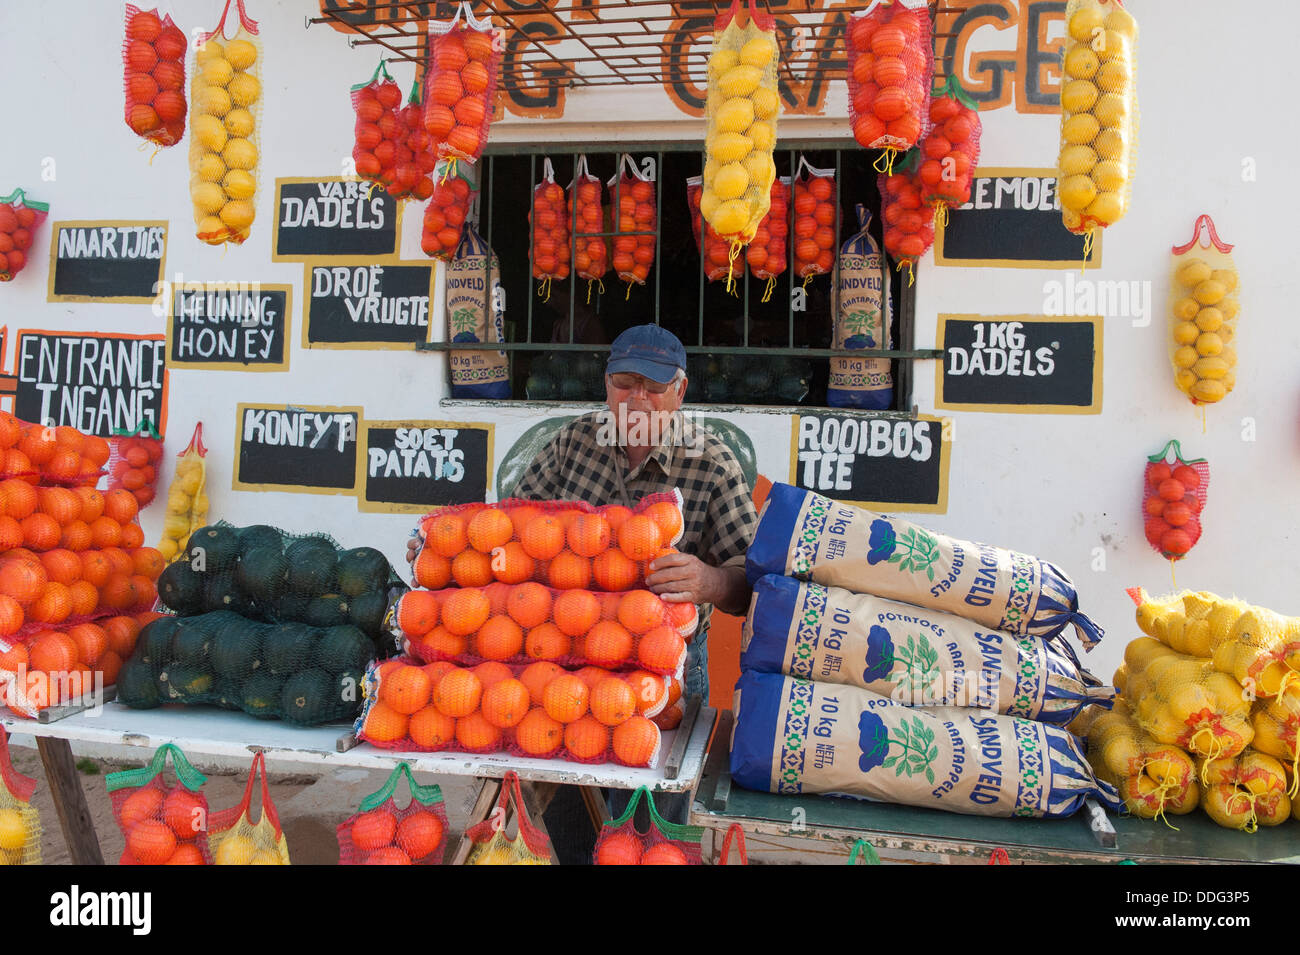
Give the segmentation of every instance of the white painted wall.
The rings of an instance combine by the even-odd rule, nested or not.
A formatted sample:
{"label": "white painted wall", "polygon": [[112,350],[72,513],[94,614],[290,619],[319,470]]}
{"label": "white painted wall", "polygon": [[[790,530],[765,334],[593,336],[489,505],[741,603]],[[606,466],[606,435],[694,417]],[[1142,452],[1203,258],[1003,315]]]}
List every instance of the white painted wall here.
{"label": "white painted wall", "polygon": [[[1300,132],[1284,115],[1291,50],[1282,31],[1260,27],[1289,21],[1283,0],[1257,0],[1249,17],[1228,17],[1210,0],[1174,4],[1135,0],[1129,5],[1143,26],[1138,70],[1142,123],[1131,212],[1104,239],[1104,266],[1087,277],[1151,283],[1151,324],[1135,328],[1131,317],[1109,316],[1105,323],[1105,406],[1098,416],[957,414],[947,513],[922,519],[936,529],[1041,555],[1074,574],[1086,610],[1111,633],[1090,663],[1107,676],[1136,630],[1125,586],[1167,589],[1170,568],[1143,540],[1139,503],[1142,464],[1172,436],[1212,466],[1202,542],[1178,568],[1178,584],[1239,595],[1285,612],[1300,613],[1289,552],[1297,543],[1297,363],[1300,329],[1289,317],[1297,295],[1291,162],[1300,147]],[[377,545],[399,562],[411,517],[359,513],[352,497],[233,492],[230,488],[236,402],[362,405],[368,418],[495,420],[497,460],[523,430],[542,417],[581,409],[443,407],[445,358],[430,354],[301,349],[299,332],[304,296],[302,266],[270,262],[275,177],[339,174],[352,145],[348,86],[369,77],[377,57],[373,47],[349,48],[344,36],[325,27],[303,28],[316,3],[252,3],[265,43],[258,218],[244,247],[209,248],[192,237],[185,145],[150,156],[121,121],[121,4],[74,0],[53,15],[39,4],[5,4],[0,11],[0,62],[5,63],[5,135],[0,136],[0,193],[18,185],[51,205],[51,219],[170,219],[167,271],[198,279],[293,283],[295,312],[289,373],[171,372],[168,451],[179,451],[200,418],[208,441],[212,514],[242,524],[268,521],[296,531],[326,529],[347,545]],[[1235,250],[1242,281],[1238,389],[1210,414],[1205,435],[1198,413],[1174,387],[1166,355],[1166,277],[1170,245],[1187,241],[1196,214],[1209,211]],[[917,346],[933,347],[938,312],[1009,314],[1044,310],[1043,283],[1065,275],[1043,271],[940,269],[927,260],[919,266]],[[13,368],[12,332],[19,328],[162,333],[164,323],[148,306],[46,303],[48,224],[38,235],[36,259],[15,282],[0,287],[0,319],[12,331],[4,368]],[[619,102],[618,114],[651,116],[645,124],[542,123],[509,117],[493,131],[496,140],[689,138],[703,134],[700,122],[677,119],[662,92],[649,88]],[[1019,114],[1011,107],[984,113],[983,165],[1052,166],[1057,153],[1057,116]],[[729,415],[755,440],[761,473],[778,480],[788,477],[790,420],[781,414]],[[220,12],[218,3],[174,0],[170,7],[182,28],[209,27]],[[616,88],[570,95],[569,117],[608,116]],[[844,120],[799,118],[782,122],[784,136],[845,135]],[[915,380],[918,411],[933,412],[933,373],[923,364]],[[418,258],[419,206],[405,213],[404,253]],[[157,540],[163,507],[155,503],[143,516],[147,538]],[[971,48],[1007,48],[1008,40],[987,27]],[[1258,181],[1242,182],[1242,162],[1257,162]],[[828,102],[831,116],[845,107],[842,88]],[[1256,441],[1240,438],[1247,417],[1256,424]],[[1104,550],[1105,570],[1092,570],[1095,548]],[[54,179],[42,182],[42,162],[54,161]],[[395,77],[408,86],[411,68],[397,65]]]}

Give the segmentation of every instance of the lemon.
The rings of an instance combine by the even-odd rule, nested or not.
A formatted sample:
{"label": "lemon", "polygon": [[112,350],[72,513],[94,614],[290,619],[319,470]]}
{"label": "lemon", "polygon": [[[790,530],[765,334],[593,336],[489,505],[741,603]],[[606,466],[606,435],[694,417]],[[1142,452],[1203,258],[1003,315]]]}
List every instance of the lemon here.
{"label": "lemon", "polygon": [[204,522],[209,509],[209,499],[205,493],[198,493],[194,500],[194,514],[201,515]]}
{"label": "lemon", "polygon": [[1230,294],[1237,288],[1238,280],[1238,275],[1235,269],[1215,269],[1210,277],[1224,286],[1225,294]]}
{"label": "lemon", "polygon": [[227,90],[233,102],[240,106],[247,106],[256,102],[260,95],[260,83],[256,77],[251,74],[242,71],[235,74],[227,86]]}
{"label": "lemon", "polygon": [[726,101],[722,94],[716,90],[710,90],[706,99],[706,116],[711,116],[716,114]]}
{"label": "lemon", "polygon": [[1091,177],[1100,191],[1118,191],[1124,187],[1128,179],[1127,165],[1116,160],[1104,160],[1097,163],[1091,172]]}
{"label": "lemon", "polygon": [[1225,394],[1231,392],[1235,386],[1235,371],[1230,369],[1225,375],[1223,379],[1220,380],[1225,390]]}
{"label": "lemon", "polygon": [[1193,385],[1199,380],[1195,374],[1189,369],[1180,369],[1176,374],[1175,382],[1178,388],[1184,393],[1188,393]]}
{"label": "lemon", "polygon": [[700,205],[701,214],[706,222],[711,222],[714,215],[721,202],[717,195],[707,188],[701,196]]}
{"label": "lemon", "polygon": [[200,113],[205,113],[213,116],[222,117],[231,109],[232,101],[225,89],[219,86],[207,85],[200,85],[196,99]]}
{"label": "lemon", "polygon": [[1192,292],[1193,297],[1202,305],[1214,305],[1224,298],[1226,291],[1222,283],[1211,278],[1199,283]]}
{"label": "lemon", "polygon": [[756,67],[747,65],[738,65],[724,72],[718,82],[718,89],[725,97],[748,96],[758,88],[762,78],[762,71]]}
{"label": "lemon", "polygon": [[1096,196],[1096,188],[1092,180],[1087,175],[1074,175],[1066,178],[1059,184],[1059,195],[1062,206],[1073,211],[1080,212],[1086,209]]}
{"label": "lemon", "polygon": [[1202,379],[1195,382],[1189,389],[1189,394],[1200,402],[1213,403],[1222,400],[1226,395],[1228,390],[1222,381],[1210,379]]}
{"label": "lemon", "polygon": [[0,850],[0,865],[18,865],[22,864],[23,854],[23,850]]}
{"label": "lemon", "polygon": [[178,551],[178,546],[176,541],[169,537],[163,537],[156,546],[165,561],[170,561]]}
{"label": "lemon", "polygon": [[755,201],[763,194],[768,193],[775,178],[775,164],[770,154],[764,152],[754,151],[743,161],[743,165],[750,181],[750,188],[755,189],[759,195],[755,197]]}
{"label": "lemon", "polygon": [[750,177],[741,163],[731,162],[721,167],[713,181],[713,190],[719,199],[724,201],[738,198],[743,195],[749,186]]}
{"label": "lemon", "polygon": [[1069,117],[1062,125],[1062,136],[1065,142],[1082,145],[1091,143],[1097,136],[1101,126],[1095,117],[1087,113],[1081,113]]}
{"label": "lemon", "polygon": [[257,847],[251,838],[237,834],[226,835],[219,845],[214,855],[214,864],[219,865],[248,865],[257,853]]}
{"label": "lemon", "polygon": [[1104,225],[1111,225],[1118,221],[1124,214],[1124,203],[1123,198],[1119,193],[1111,191],[1099,191],[1095,198],[1085,211],[1084,214],[1093,218]]}
{"label": "lemon", "polygon": [[1117,7],[1105,16],[1104,27],[1129,38],[1136,38],[1137,30],[1137,23],[1131,13],[1121,7]]}
{"label": "lemon", "polygon": [[238,231],[243,229],[252,224],[255,214],[252,202],[247,200],[233,200],[224,204],[220,212],[220,219],[233,230]]}
{"label": "lemon", "polygon": [[1127,156],[1127,143],[1124,133],[1115,127],[1099,131],[1092,141],[1092,147],[1099,157],[1103,159],[1119,159]]}
{"label": "lemon", "polygon": [[715,158],[710,158],[706,160],[703,170],[703,181],[706,183],[711,183],[715,177],[717,172],[721,165]]}
{"label": "lemon", "polygon": [[1181,284],[1188,288],[1193,288],[1212,277],[1212,271],[1202,260],[1194,258],[1189,260],[1179,267],[1176,273],[1176,277]]}
{"label": "lemon", "polygon": [[1066,176],[1082,175],[1090,172],[1098,160],[1094,151],[1088,145],[1070,145],[1061,150],[1059,161],[1060,172]]}
{"label": "lemon", "polygon": [[1193,345],[1197,340],[1201,332],[1194,322],[1188,322],[1184,321],[1175,325],[1173,332],[1173,338],[1177,345]]}
{"label": "lemon", "polygon": [[1197,362],[1199,357],[1195,349],[1190,346],[1182,346],[1176,350],[1173,359],[1175,366],[1182,369],[1191,369]]}
{"label": "lemon", "polygon": [[218,212],[226,202],[226,195],[221,186],[214,182],[206,181],[200,181],[193,184],[191,188],[191,195],[195,208],[206,214],[210,214]]}
{"label": "lemon", "polygon": [[177,540],[188,532],[189,528],[188,516],[184,514],[178,515],[168,515],[165,519],[163,532],[166,537]]}
{"label": "lemon", "polygon": [[282,860],[278,851],[272,850],[262,850],[252,857],[249,865],[282,865]]}
{"label": "lemon", "polygon": [[1103,127],[1116,127],[1127,121],[1129,112],[1127,99],[1115,93],[1107,93],[1099,98],[1092,110],[1093,114]]}
{"label": "lemon", "polygon": [[[1237,359],[1237,355],[1235,349],[1225,341],[1218,357],[1222,360],[1232,369],[1236,365]],[[1224,336],[1219,336],[1222,341]]]}
{"label": "lemon", "polygon": [[1081,44],[1072,47],[1065,57],[1064,68],[1067,76],[1076,79],[1090,79],[1097,73],[1099,66],[1099,60],[1089,47]]}
{"label": "lemon", "polygon": [[775,116],[779,109],[779,99],[777,94],[774,90],[761,86],[753,92],[751,99],[753,103],[756,117],[763,120],[768,120]]}
{"label": "lemon", "polygon": [[775,141],[775,132],[770,124],[760,121],[756,121],[745,130],[745,134],[752,140],[754,150],[770,153],[774,147]]}
{"label": "lemon", "polygon": [[1107,92],[1123,92],[1128,86],[1130,79],[1130,72],[1126,63],[1118,60],[1111,60],[1100,67],[1094,81],[1099,88]]}
{"label": "lemon", "polygon": [[226,193],[231,199],[251,199],[256,190],[256,181],[250,173],[241,169],[231,169],[221,181]]}
{"label": "lemon", "polygon": [[1097,38],[1092,44],[1092,48],[1102,63],[1115,61],[1128,63],[1131,59],[1128,39],[1118,32],[1111,30],[1105,30],[1103,35]]}
{"label": "lemon", "polygon": [[1200,358],[1191,365],[1192,369],[1200,379],[1220,379],[1226,374],[1230,366],[1222,358],[1215,356],[1200,357]]}
{"label": "lemon", "polygon": [[223,159],[230,168],[247,170],[255,167],[258,156],[256,148],[249,140],[241,138],[232,138],[222,152]]}
{"label": "lemon", "polygon": [[1220,354],[1223,349],[1223,343],[1220,337],[1213,332],[1204,332],[1199,335],[1195,342],[1195,347],[1198,353],[1202,356],[1215,356]]}
{"label": "lemon", "polygon": [[254,44],[246,40],[240,39],[235,39],[228,42],[224,50],[225,57],[236,70],[246,70],[253,65],[257,58],[257,50]]}
{"label": "lemon", "polygon": [[1076,232],[1082,228],[1082,218],[1079,213],[1063,207],[1062,211],[1063,225],[1069,230]]}
{"label": "lemon", "polygon": [[1068,29],[1069,35],[1075,40],[1081,43],[1092,41],[1094,31],[1104,27],[1104,19],[1100,10],[1090,7],[1085,7],[1077,11],[1069,20]]}
{"label": "lemon", "polygon": [[191,129],[194,136],[200,144],[215,152],[219,152],[224,146],[228,137],[227,131],[220,119],[214,116],[200,114],[192,118]]}
{"label": "lemon", "polygon": [[208,39],[207,41],[196,46],[195,51],[196,60],[198,64],[202,65],[213,59],[223,59],[225,56],[225,50],[222,44],[214,39]]}
{"label": "lemon", "polygon": [[1219,308],[1222,312],[1225,321],[1230,322],[1235,319],[1239,311],[1239,301],[1235,298],[1225,298],[1218,303]]}
{"label": "lemon", "polygon": [[771,38],[765,35],[760,35],[752,38],[743,45],[739,54],[739,63],[760,68],[766,67],[774,58],[776,50]]}
{"label": "lemon", "polygon": [[1195,318],[1195,324],[1200,331],[1209,332],[1217,332],[1223,324],[1224,320],[1222,311],[1216,307],[1211,306],[1199,310]]}
{"label": "lemon", "polygon": [[714,115],[715,131],[723,133],[743,133],[754,121],[754,106],[751,100],[741,97],[736,97],[725,101]]}
{"label": "lemon", "polygon": [[740,63],[738,51],[727,49],[716,49],[710,57],[708,67],[711,74],[716,77],[720,77]]}
{"label": "lemon", "polygon": [[728,236],[738,234],[748,226],[751,216],[750,202],[742,199],[734,199],[720,203],[709,223],[719,235]]}
{"label": "lemon", "polygon": [[742,161],[753,148],[753,141],[747,136],[737,133],[724,133],[714,136],[709,144],[709,153],[721,163]]}
{"label": "lemon", "polygon": [[202,82],[213,86],[226,87],[234,75],[234,69],[227,59],[221,57],[208,59],[202,66],[199,74]]}
{"label": "lemon", "polygon": [[1068,113],[1081,113],[1090,110],[1098,97],[1098,88],[1086,79],[1075,79],[1065,84],[1061,92],[1061,106]]}
{"label": "lemon", "polygon": [[9,850],[22,850],[25,846],[27,839],[27,826],[20,812],[12,809],[0,810],[0,849]]}
{"label": "lemon", "polygon": [[212,182],[219,182],[226,173],[226,166],[221,157],[213,151],[205,154],[199,159],[195,172],[200,179]]}
{"label": "lemon", "polygon": [[223,241],[229,230],[216,215],[207,215],[198,220],[196,234],[211,244],[216,244]]}

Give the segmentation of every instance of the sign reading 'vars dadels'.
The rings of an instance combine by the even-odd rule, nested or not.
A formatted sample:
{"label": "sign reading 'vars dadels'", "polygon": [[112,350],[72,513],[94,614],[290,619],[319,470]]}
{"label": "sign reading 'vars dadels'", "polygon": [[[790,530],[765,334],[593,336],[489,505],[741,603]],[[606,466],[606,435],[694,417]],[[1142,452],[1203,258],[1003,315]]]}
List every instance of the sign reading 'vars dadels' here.
{"label": "sign reading 'vars dadels'", "polygon": [[19,330],[16,347],[17,383],[13,413],[20,419],[55,426],[69,425],[87,433],[109,438],[114,432],[135,431],[147,421],[161,434],[166,432],[166,343],[163,335],[141,336],[90,333],[73,334],[44,331]]}
{"label": "sign reading 'vars dadels'", "polygon": [[388,257],[397,253],[398,214],[395,200],[382,188],[371,189],[371,184],[352,179],[323,177],[315,179],[277,178],[277,215],[274,225],[272,261],[297,261],[325,256],[353,256]]}

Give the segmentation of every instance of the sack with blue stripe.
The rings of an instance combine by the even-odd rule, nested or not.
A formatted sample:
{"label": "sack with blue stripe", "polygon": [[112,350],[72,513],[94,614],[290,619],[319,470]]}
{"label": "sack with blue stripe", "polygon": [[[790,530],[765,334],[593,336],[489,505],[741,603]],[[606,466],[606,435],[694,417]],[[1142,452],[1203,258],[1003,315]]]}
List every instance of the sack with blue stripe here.
{"label": "sack with blue stripe", "polygon": [[[889,289],[889,273],[878,245],[869,232],[870,213],[863,204],[856,204],[860,230],[841,246],[839,257],[838,304],[833,331],[833,349],[891,349],[891,307]],[[868,409],[890,409],[893,403],[893,380],[890,360],[884,358],[832,357],[830,361],[827,400],[828,406]]]}

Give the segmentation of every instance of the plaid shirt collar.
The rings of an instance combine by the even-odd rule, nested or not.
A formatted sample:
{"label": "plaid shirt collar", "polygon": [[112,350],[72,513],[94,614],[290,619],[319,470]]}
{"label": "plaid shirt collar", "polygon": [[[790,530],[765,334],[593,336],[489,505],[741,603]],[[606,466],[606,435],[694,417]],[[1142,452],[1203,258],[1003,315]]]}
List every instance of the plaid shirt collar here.
{"label": "plaid shirt collar", "polygon": [[[647,456],[639,466],[627,472],[630,479],[635,479],[641,475],[646,467],[653,461],[667,477],[671,472],[675,450],[683,444],[683,417],[680,409],[674,412],[660,442]],[[624,457],[624,462],[628,460],[626,446],[620,445],[619,450]]]}

